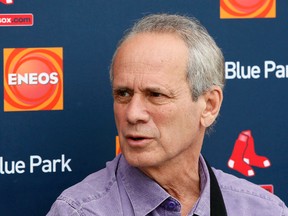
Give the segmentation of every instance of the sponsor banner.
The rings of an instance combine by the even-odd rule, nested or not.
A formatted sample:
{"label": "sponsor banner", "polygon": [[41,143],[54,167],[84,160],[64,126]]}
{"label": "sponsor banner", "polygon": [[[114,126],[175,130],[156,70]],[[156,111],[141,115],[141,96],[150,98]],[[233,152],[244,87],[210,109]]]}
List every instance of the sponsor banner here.
{"label": "sponsor banner", "polygon": [[276,16],[276,0],[220,0],[220,17],[221,19],[254,18],[275,18]]}
{"label": "sponsor banner", "polygon": [[0,14],[0,27],[16,26],[33,26],[34,22],[34,18],[33,14],[29,13],[24,13],[22,14]]}
{"label": "sponsor banner", "polygon": [[25,160],[11,161],[6,160],[4,157],[0,156],[0,175],[7,175],[16,174],[31,173],[31,174],[39,172],[45,173],[66,172],[72,172],[71,168],[70,163],[72,159],[68,158],[68,160],[65,155],[66,154],[62,154],[61,157],[54,159],[49,159],[40,157],[42,156],[36,155],[30,155],[29,159],[25,163]]}
{"label": "sponsor banner", "polygon": [[276,62],[272,60],[266,60],[260,65],[246,65],[239,61],[226,61],[225,64],[225,78],[228,79],[262,79],[260,78],[269,79],[284,79],[288,78],[288,63],[287,65],[279,64]]}
{"label": "sponsor banner", "polygon": [[4,48],[4,79],[3,77],[4,85],[4,111],[26,111],[49,110],[63,110],[63,49],[60,47],[55,47],[53,48]]}

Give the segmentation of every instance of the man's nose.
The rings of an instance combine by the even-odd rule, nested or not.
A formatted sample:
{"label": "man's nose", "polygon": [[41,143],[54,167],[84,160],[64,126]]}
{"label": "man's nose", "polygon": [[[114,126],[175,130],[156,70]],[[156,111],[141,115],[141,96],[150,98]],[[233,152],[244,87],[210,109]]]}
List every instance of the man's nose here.
{"label": "man's nose", "polygon": [[126,112],[127,120],[130,124],[144,123],[148,122],[150,117],[149,112],[147,109],[147,101],[145,101],[145,98],[140,95],[136,94],[134,94],[128,105]]}

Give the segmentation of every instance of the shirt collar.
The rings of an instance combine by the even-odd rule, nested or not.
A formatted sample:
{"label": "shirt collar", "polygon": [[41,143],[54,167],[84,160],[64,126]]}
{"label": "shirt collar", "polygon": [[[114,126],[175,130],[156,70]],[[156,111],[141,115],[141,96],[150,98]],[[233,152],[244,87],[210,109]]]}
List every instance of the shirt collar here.
{"label": "shirt collar", "polygon": [[200,216],[210,216],[210,178],[208,169],[204,159],[202,155],[200,155],[199,162],[199,168],[201,183],[200,187],[201,189],[200,196],[197,202],[194,206],[192,210],[193,213]]}
{"label": "shirt collar", "polygon": [[127,193],[132,205],[135,212],[137,212],[137,215],[146,215],[150,212],[157,208],[160,204],[170,196],[163,188],[154,181],[148,177],[138,169],[129,165],[123,156],[120,159],[118,169],[119,175]]}
{"label": "shirt collar", "polygon": [[[146,215],[155,209],[168,198],[171,197],[163,188],[154,181],[148,177],[138,169],[129,165],[123,156],[121,155],[118,168],[119,175],[135,212],[136,212],[140,215]],[[200,216],[205,215],[210,215],[210,179],[208,169],[204,159],[201,154],[199,160],[200,184],[200,190],[201,188],[200,196],[198,200],[194,206],[191,212],[196,214]]]}

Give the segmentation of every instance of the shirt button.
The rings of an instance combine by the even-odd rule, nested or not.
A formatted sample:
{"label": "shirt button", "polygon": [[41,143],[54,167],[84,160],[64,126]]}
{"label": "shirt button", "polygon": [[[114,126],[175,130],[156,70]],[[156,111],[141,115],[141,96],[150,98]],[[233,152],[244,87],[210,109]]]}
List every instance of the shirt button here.
{"label": "shirt button", "polygon": [[165,201],[164,202],[162,205],[167,211],[179,211],[180,209],[180,205],[177,201],[170,199],[169,199]]}

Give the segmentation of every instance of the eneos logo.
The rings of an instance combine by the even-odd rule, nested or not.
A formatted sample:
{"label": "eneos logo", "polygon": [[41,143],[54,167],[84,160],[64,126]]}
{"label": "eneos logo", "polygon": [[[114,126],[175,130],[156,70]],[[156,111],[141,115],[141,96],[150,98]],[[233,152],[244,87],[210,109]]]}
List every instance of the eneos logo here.
{"label": "eneos logo", "polygon": [[48,110],[63,110],[63,49],[60,47],[55,47],[53,48],[4,48],[4,94],[4,111],[25,111]]}
{"label": "eneos logo", "polygon": [[276,0],[220,0],[220,18],[223,19],[244,18],[275,18],[276,16]]}

